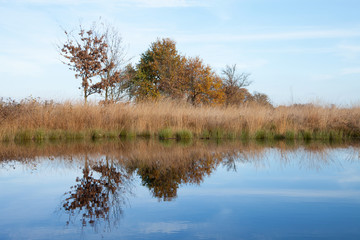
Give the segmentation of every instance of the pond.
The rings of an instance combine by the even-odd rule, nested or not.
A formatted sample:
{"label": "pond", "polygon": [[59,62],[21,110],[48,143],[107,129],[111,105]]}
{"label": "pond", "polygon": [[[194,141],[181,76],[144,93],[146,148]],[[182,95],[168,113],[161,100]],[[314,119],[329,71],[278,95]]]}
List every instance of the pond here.
{"label": "pond", "polygon": [[300,144],[282,142],[272,143],[227,142],[223,143],[200,141],[189,143],[146,141],[130,142],[82,142],[43,144],[28,143],[24,145],[0,144],[0,239],[360,239],[360,148],[359,144],[333,145],[320,143]]}

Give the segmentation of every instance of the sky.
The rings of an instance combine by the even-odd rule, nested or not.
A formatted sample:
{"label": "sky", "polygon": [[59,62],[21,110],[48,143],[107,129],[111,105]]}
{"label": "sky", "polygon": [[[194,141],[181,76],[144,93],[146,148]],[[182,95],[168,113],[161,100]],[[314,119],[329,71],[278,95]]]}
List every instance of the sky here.
{"label": "sky", "polygon": [[249,87],[250,92],[261,92],[267,94],[275,105],[313,102],[346,106],[360,103],[360,1],[354,0],[160,0],[0,0],[0,97],[20,100],[31,96],[61,101],[82,99],[82,92],[79,88],[81,84],[80,79],[75,79],[74,73],[64,65],[56,47],[65,41],[64,29],[69,30],[75,29],[80,25],[89,26],[100,17],[118,29],[121,34],[131,62],[136,64],[141,56],[157,38],[170,38],[176,41],[178,50],[181,54],[192,57],[199,56],[219,74],[226,65],[236,64],[239,72],[251,73],[250,77],[253,82]]}

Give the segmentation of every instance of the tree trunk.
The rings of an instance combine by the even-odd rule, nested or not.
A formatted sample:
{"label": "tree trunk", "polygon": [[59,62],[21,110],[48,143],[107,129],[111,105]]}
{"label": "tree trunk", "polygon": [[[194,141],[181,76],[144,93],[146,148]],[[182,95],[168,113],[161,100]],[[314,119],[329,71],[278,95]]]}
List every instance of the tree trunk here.
{"label": "tree trunk", "polygon": [[87,101],[87,97],[88,97],[87,93],[87,89],[85,87],[84,90],[84,101],[86,105]]}

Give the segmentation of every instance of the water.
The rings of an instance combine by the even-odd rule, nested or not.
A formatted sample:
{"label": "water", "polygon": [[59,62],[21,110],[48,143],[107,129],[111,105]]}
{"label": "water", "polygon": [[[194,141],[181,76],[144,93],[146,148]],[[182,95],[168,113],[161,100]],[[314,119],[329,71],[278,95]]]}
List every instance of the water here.
{"label": "water", "polygon": [[261,146],[254,144],[230,143],[219,144],[199,142],[187,145],[141,141],[128,143],[100,143],[88,144],[80,143],[41,146],[37,145],[23,146],[9,145],[0,147],[0,239],[360,239],[360,148],[356,146],[330,146],[319,144],[296,146],[280,143],[274,146]]}

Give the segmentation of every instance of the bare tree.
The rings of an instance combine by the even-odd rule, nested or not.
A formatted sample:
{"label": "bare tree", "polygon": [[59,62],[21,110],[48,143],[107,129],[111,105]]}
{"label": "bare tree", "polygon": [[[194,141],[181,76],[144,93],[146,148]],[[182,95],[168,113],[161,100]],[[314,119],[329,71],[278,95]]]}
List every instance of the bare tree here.
{"label": "bare tree", "polygon": [[232,65],[233,66],[226,65],[225,69],[223,69],[222,74],[224,75],[223,80],[224,84],[227,86],[242,88],[244,88],[248,86],[253,82],[249,80],[250,73],[244,73],[238,74],[237,71],[236,64]]}
{"label": "bare tree", "polygon": [[265,94],[264,93],[254,92],[252,96],[251,101],[256,103],[260,105],[272,107],[271,101],[269,97]]}
{"label": "bare tree", "polygon": [[225,69],[222,72],[223,76],[222,81],[223,79],[223,83],[226,101],[225,100],[226,105],[238,105],[244,103],[250,94],[249,95],[248,91],[244,88],[248,86],[253,82],[249,80],[250,73],[244,73],[238,74],[237,71],[236,64],[232,65],[233,66],[226,65]]}
{"label": "bare tree", "polygon": [[104,40],[108,46],[106,54],[107,54],[107,58],[104,64],[104,69],[107,69],[101,75],[101,83],[99,86],[100,90],[104,95],[105,101],[116,101],[120,100],[123,96],[125,91],[126,78],[125,67],[129,62],[130,59],[127,56],[127,48],[124,43],[121,35],[118,29],[114,26],[107,23],[102,22],[97,26],[97,30],[99,36],[104,36]]}

